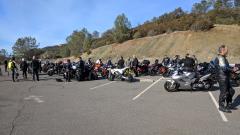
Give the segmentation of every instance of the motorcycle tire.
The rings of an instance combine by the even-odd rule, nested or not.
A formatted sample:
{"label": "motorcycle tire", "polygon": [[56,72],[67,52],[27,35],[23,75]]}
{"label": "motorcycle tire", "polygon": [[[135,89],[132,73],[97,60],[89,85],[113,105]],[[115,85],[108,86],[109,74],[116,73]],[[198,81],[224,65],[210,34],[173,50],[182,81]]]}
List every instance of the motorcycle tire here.
{"label": "motorcycle tire", "polygon": [[46,73],[50,76],[53,76],[54,72],[52,71],[48,71],[48,73]]}
{"label": "motorcycle tire", "polygon": [[207,90],[211,89],[212,88],[212,84],[209,83],[208,85],[204,85],[204,89]]}
{"label": "motorcycle tire", "polygon": [[78,81],[82,81],[83,76],[79,73],[77,73],[76,76],[76,80]]}
{"label": "motorcycle tire", "polygon": [[108,80],[110,81],[114,81],[115,75],[114,75],[110,73],[109,72]]}
{"label": "motorcycle tire", "polygon": [[240,79],[236,80],[236,83],[239,87],[240,83],[240,80],[238,80]]}
{"label": "motorcycle tire", "polygon": [[171,83],[168,81],[166,81],[164,85],[165,90],[169,92],[177,92],[178,90],[176,82],[174,85],[176,86],[174,88],[170,88],[171,86],[170,87]]}
{"label": "motorcycle tire", "polygon": [[134,80],[133,76],[131,75],[129,75],[128,80],[129,82],[133,82]]}

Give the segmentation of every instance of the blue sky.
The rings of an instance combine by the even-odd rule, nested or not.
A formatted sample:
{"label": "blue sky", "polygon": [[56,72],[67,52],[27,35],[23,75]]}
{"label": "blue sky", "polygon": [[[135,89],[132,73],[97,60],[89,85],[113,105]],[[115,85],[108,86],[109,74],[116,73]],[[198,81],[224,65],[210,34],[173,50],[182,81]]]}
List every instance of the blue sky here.
{"label": "blue sky", "polygon": [[17,38],[27,36],[35,37],[40,44],[40,47],[64,43],[67,36],[71,34],[73,30],[79,29],[86,27],[91,32],[95,30],[102,32],[113,27],[113,22],[118,14],[125,13],[133,26],[135,26],[153,18],[155,16],[159,16],[165,12],[169,12],[178,7],[182,7],[186,11],[190,11],[193,3],[200,1],[198,0],[0,0],[0,49],[4,48],[10,51],[12,46]]}

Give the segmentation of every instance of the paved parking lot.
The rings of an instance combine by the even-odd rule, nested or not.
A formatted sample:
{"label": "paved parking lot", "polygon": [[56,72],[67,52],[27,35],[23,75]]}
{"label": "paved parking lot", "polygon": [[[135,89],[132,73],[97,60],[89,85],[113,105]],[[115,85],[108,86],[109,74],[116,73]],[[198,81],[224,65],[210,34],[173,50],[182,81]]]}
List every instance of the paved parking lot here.
{"label": "paved parking lot", "polygon": [[[218,100],[219,91],[215,88],[210,91],[196,91],[198,92],[185,91],[170,93],[165,91],[163,87],[165,79],[160,76],[150,77],[141,77],[139,82],[132,83],[117,81],[111,82],[107,80],[103,80],[79,82],[74,81],[69,83],[55,81],[56,76],[50,77],[41,74],[41,82],[23,81],[14,83],[9,80],[5,73],[0,79],[0,135],[154,135],[158,134],[177,135],[240,135],[240,110],[233,110],[232,114],[221,113],[220,114],[213,100]],[[235,101],[235,105],[239,108],[240,104],[240,89],[235,87],[236,93],[234,97]]]}

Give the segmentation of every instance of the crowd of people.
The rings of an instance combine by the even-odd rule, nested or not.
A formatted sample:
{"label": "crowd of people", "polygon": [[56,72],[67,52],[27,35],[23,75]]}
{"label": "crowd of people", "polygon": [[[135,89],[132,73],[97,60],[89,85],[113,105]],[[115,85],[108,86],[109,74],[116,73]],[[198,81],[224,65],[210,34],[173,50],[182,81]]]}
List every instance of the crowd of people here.
{"label": "crowd of people", "polygon": [[20,66],[20,71],[22,71],[22,73],[23,79],[27,79],[28,77],[28,70],[29,72],[31,67],[31,69],[33,82],[34,81],[36,80],[39,81],[39,72],[41,72],[41,63],[34,55],[31,61],[31,63],[27,63],[27,61],[23,58],[22,58],[20,63],[18,67],[17,65],[18,65],[14,56],[9,60],[10,61],[6,60],[5,59],[4,63],[5,72],[7,72],[9,76],[9,73],[11,73],[12,81],[14,82],[18,80],[19,74],[19,68]]}
{"label": "crowd of people", "polygon": [[[228,49],[225,45],[221,45],[218,50],[218,54],[213,61],[216,67],[218,75],[218,80],[220,90],[219,103],[219,110],[225,112],[230,112],[230,109],[232,109],[232,98],[234,94],[234,91],[231,85],[230,80],[230,72],[238,70],[235,68],[231,68],[229,64],[227,59]],[[150,61],[144,60],[140,63],[137,56],[129,57],[126,62],[122,56],[114,65],[110,56],[104,65],[102,59],[99,59],[95,62],[90,58],[85,62],[80,56],[77,63],[78,64],[79,72],[84,72],[87,64],[91,69],[95,65],[101,66],[106,65],[110,67],[116,66],[118,68],[130,67],[133,70],[136,77],[139,76],[139,72],[137,72],[138,67],[143,63],[147,63],[150,64]],[[194,72],[198,64],[198,61],[195,55],[186,54],[186,56],[182,60],[178,54],[172,59],[165,55],[161,62],[157,59],[155,61],[152,65],[152,67],[164,66],[173,65],[176,67],[182,67],[184,71],[189,72]],[[32,81],[39,81],[39,73],[42,70],[41,61],[34,56],[29,64],[23,57],[20,63],[20,69],[22,72],[23,79],[27,79],[28,75],[28,71],[31,67],[32,75]],[[18,74],[18,68],[17,63],[14,56],[9,61],[5,60],[4,62],[5,68],[5,72],[11,72],[12,80],[14,83]],[[70,71],[73,69],[71,60],[67,60],[66,67],[66,71]],[[60,64],[56,64],[56,68],[59,68]],[[70,77],[66,80],[70,82]]]}

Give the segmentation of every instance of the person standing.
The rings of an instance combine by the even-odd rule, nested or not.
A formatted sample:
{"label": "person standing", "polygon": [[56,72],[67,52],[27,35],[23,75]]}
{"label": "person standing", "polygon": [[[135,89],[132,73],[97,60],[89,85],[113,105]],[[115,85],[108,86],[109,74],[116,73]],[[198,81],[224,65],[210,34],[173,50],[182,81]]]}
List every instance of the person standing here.
{"label": "person standing", "polygon": [[32,69],[33,73],[32,71],[33,77],[33,81],[35,81],[35,75],[37,79],[38,82],[39,80],[39,73],[38,73],[40,68],[40,64],[38,60],[37,60],[35,56],[33,56],[32,63]]}
{"label": "person standing", "polygon": [[40,58],[39,63],[39,71],[41,74],[42,70],[42,63]]}
{"label": "person standing", "polygon": [[132,68],[132,61],[130,57],[129,57],[126,62],[126,67],[128,67]]}
{"label": "person standing", "polygon": [[[223,112],[231,113],[231,109],[233,109],[232,102],[232,98],[235,93],[235,92],[231,85],[230,80],[230,74],[232,70],[230,67],[227,59],[228,49],[225,45],[223,45],[219,47],[218,52],[218,56],[215,58],[214,63],[216,66],[218,74],[217,78],[219,85],[220,90],[219,101],[219,110]],[[235,71],[238,69],[234,68],[233,70]]]}
{"label": "person standing", "polygon": [[15,79],[17,76],[17,70],[18,70],[16,65],[15,58],[16,57],[12,57],[10,61],[8,63],[8,68],[12,73],[12,81],[15,82],[16,80]]}
{"label": "person standing", "polygon": [[72,74],[71,75],[72,71],[72,65],[70,59],[67,60],[66,69],[66,82],[71,82],[71,78]]}
{"label": "person standing", "polygon": [[80,76],[80,80],[84,80],[84,77],[83,77],[85,70],[85,61],[82,60],[82,57],[79,57],[78,59],[77,66],[78,70],[79,69]]}
{"label": "person standing", "polygon": [[165,55],[162,61],[162,65],[164,66],[168,66],[169,63],[170,65],[170,58],[166,55]]}
{"label": "person standing", "polygon": [[138,70],[137,70],[139,66],[139,62],[136,56],[133,57],[132,66],[133,70],[136,77],[138,77]]}
{"label": "person standing", "polygon": [[124,64],[125,62],[122,56],[121,57],[117,64],[119,69],[120,69],[124,68]]}
{"label": "person standing", "polygon": [[7,58],[4,62],[5,72],[7,72],[7,67],[8,63]]}
{"label": "person standing", "polygon": [[109,57],[107,61],[107,65],[108,67],[112,67],[113,65],[111,57]]}
{"label": "person standing", "polygon": [[22,57],[22,62],[20,64],[20,69],[22,70],[22,74],[24,79],[27,79],[27,73],[28,65],[25,59],[23,58]]}
{"label": "person standing", "polygon": [[186,55],[185,59],[182,60],[183,66],[183,70],[186,72],[194,72],[195,62],[195,61],[192,57],[191,58],[189,54],[186,54]]}

